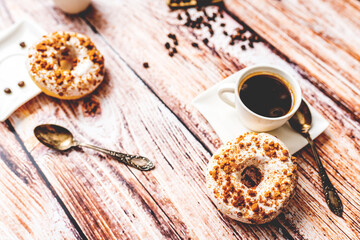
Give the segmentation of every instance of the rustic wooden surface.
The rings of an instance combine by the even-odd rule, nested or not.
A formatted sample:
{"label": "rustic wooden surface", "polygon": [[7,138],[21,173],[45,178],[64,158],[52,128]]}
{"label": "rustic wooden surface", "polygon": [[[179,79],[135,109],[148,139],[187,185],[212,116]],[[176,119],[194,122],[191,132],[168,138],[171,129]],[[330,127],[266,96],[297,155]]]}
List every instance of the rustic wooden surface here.
{"label": "rustic wooden surface", "polygon": [[[360,41],[360,2],[355,0],[327,1],[269,1],[229,0],[220,10],[223,16],[210,22],[215,33],[211,37],[208,28],[195,29],[184,25],[186,18],[183,10],[170,11],[163,0],[106,0],[93,0],[90,9],[78,16],[66,15],[54,6],[52,1],[0,0],[0,29],[4,29],[26,15],[32,18],[47,31],[68,30],[85,33],[91,37],[106,58],[106,80],[90,98],[76,101],[60,101],[42,94],[25,104],[1,125],[0,158],[1,171],[0,190],[1,198],[0,239],[243,239],[359,239],[360,233],[360,96]],[[294,199],[279,217],[270,223],[258,226],[248,225],[234,221],[221,214],[207,196],[203,171],[211,155],[221,143],[208,123],[191,104],[192,99],[203,91],[239,69],[257,63],[270,63],[283,67],[294,75],[300,82],[304,97],[330,122],[329,128],[315,140],[324,165],[344,204],[344,216],[340,218],[331,213],[326,206],[317,169],[309,147],[304,148],[295,155],[299,158],[299,182]],[[37,142],[31,130],[40,123],[55,123],[69,127],[80,140],[121,151],[146,155],[156,163],[155,171],[140,172],[90,150],[76,150],[60,153],[49,149]],[[241,50],[242,41],[230,46],[228,37],[239,27],[260,35],[261,41],[245,51]],[[169,41],[168,33],[175,33],[179,43],[176,56],[170,57],[164,44]],[[219,6],[207,6],[205,11],[210,16],[219,10]],[[205,14],[201,11],[188,9],[191,18]],[[150,68],[143,68],[143,62],[149,62]],[[206,44],[202,43],[204,38],[210,41]],[[197,42],[198,48],[191,46]]]}

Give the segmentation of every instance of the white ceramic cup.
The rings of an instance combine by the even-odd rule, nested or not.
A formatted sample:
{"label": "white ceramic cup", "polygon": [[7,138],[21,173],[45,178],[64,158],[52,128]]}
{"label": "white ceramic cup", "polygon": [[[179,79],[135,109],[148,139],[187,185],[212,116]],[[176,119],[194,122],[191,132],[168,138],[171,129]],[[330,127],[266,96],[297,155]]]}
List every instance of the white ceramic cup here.
{"label": "white ceramic cup", "polygon": [[91,0],[54,0],[55,4],[63,11],[69,14],[77,14],[87,9],[91,2]]}
{"label": "white ceramic cup", "polygon": [[[257,66],[248,67],[242,70],[240,75],[235,83],[225,83],[219,86],[218,91],[218,95],[222,101],[235,108],[237,114],[244,125],[251,130],[259,132],[270,131],[280,127],[290,119],[295,113],[298,109],[301,103],[302,98],[301,89],[297,81],[287,73],[283,70],[279,68],[274,66],[262,65],[255,65]],[[266,117],[258,114],[252,111],[248,108],[245,105],[241,100],[239,94],[239,88],[243,82],[243,81],[247,80],[247,77],[257,73],[261,74],[268,73],[276,76],[277,75],[282,79],[289,88],[293,96],[292,106],[289,112],[284,115],[280,117]],[[235,96],[229,97],[230,93]]]}

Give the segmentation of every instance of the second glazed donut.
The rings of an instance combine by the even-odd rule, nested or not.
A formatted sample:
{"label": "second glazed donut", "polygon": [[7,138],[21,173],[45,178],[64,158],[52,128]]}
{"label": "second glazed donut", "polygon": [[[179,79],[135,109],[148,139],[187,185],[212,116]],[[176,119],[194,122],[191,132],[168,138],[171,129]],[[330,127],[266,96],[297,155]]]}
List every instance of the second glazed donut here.
{"label": "second glazed donut", "polygon": [[85,96],[95,90],[102,81],[104,77],[104,59],[102,55],[97,49],[89,37],[82,34],[71,32],[57,32],[43,36],[41,40],[29,48],[29,72],[32,79],[43,92],[51,96],[62,99],[77,99]]}
{"label": "second glazed donut", "polygon": [[275,137],[269,134],[263,133],[258,134],[253,132],[244,134],[222,146],[212,157],[207,167],[206,176],[207,187],[211,198],[215,203],[221,212],[236,220],[247,223],[261,224],[272,220],[280,213],[282,208],[286,206],[290,198],[294,192],[297,181],[297,169],[295,159],[290,156],[289,151],[283,143]]}

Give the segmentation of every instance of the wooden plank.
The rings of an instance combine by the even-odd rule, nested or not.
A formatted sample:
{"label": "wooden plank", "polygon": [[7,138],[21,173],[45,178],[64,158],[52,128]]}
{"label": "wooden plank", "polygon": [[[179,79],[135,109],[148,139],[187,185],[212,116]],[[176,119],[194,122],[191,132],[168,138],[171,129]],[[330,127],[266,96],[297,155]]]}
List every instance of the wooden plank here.
{"label": "wooden plank", "polygon": [[7,128],[7,124],[0,124],[0,133],[3,139],[7,141],[1,141],[0,146],[0,209],[1,214],[0,221],[0,233],[1,239],[80,239],[80,235],[72,224],[57,200],[48,188],[36,169],[11,131]]}
{"label": "wooden plank", "polygon": [[[50,18],[47,11],[39,11],[45,14],[36,14],[36,20],[48,24],[43,27],[53,30],[66,27],[70,30],[81,31],[91,36],[106,57],[107,71],[107,80],[92,99],[68,102],[55,100],[42,95],[22,107],[11,118],[12,123],[41,168],[83,230],[87,237],[99,239],[142,239],[215,238],[219,235],[229,239],[239,237],[219,213],[205,194],[203,174],[204,161],[209,155],[168,109],[162,104],[121,60],[113,54],[110,48],[104,45],[100,37],[95,35],[80,19],[60,18]],[[52,151],[37,143],[30,129],[43,122],[54,122],[67,126],[82,139],[92,139],[93,143],[115,149],[121,149],[136,153],[146,154],[157,163],[157,168],[153,171],[146,173],[134,171],[112,160],[90,152],[79,152],[75,151],[62,154]],[[88,100],[98,105],[100,110],[93,115],[89,115],[84,106]],[[25,11],[18,6],[9,7],[15,19]],[[257,237],[245,226],[238,229],[243,231],[242,236]],[[199,216],[206,224],[199,225]],[[35,5],[35,9],[40,10],[43,5]],[[268,235],[264,230],[264,236]]]}
{"label": "wooden plank", "polygon": [[[273,226],[262,228],[244,225],[237,226],[237,232],[233,232],[233,228],[218,212],[205,193],[203,170],[209,155],[193,137],[176,119],[148,90],[125,65],[120,59],[115,58],[107,47],[100,47],[107,57],[107,73],[109,78],[93,101],[98,101],[101,107],[101,115],[90,116],[81,109],[86,102],[67,102],[57,101],[41,96],[27,104],[14,114],[11,120],[28,148],[41,167],[89,238],[141,238],[158,239],[162,233],[163,238],[189,237],[206,239],[222,236],[226,238],[256,238],[257,236],[282,238],[282,234]],[[54,152],[45,155],[46,147],[35,145],[32,133],[27,130],[44,121],[55,122],[71,127],[74,132],[89,139],[101,138],[101,142],[93,142],[115,148],[126,149],[131,152],[136,152],[140,149],[158,162],[158,166],[154,171],[147,173],[134,172],[136,178],[121,165],[103,160],[100,156],[92,157],[77,153],[67,155],[59,155]],[[92,37],[98,46],[102,45],[100,39],[76,20],[67,18],[60,20],[72,30],[84,32]],[[48,26],[63,27],[53,19],[47,19]],[[115,122],[121,124],[117,131],[109,123]],[[97,219],[98,225],[93,227],[89,224],[91,219]],[[37,14],[38,22],[46,22],[40,18],[49,16]],[[130,106],[124,103],[124,99],[135,103]],[[15,13],[21,14],[19,8],[13,7]],[[201,218],[204,224],[198,225]],[[117,67],[115,61],[122,63]],[[84,157],[91,163],[84,162]],[[131,113],[137,117],[127,116]],[[139,233],[138,228],[145,229]],[[116,215],[123,212],[120,218]],[[115,86],[122,86],[118,90]],[[144,139],[151,139],[150,143]]]}
{"label": "wooden plank", "polygon": [[[209,238],[221,236],[231,238],[286,238],[288,232],[295,238],[311,238],[320,230],[314,231],[314,226],[321,226],[322,238],[343,234],[344,238],[351,238],[359,232],[355,217],[358,213],[351,198],[345,202],[347,211],[352,213],[343,220],[334,218],[326,209],[318,186],[314,186],[315,176],[305,174],[310,170],[316,174],[309,163],[304,162],[298,193],[292,203],[278,221],[264,226],[250,226],[235,222],[222,217],[207,198],[204,188],[203,170],[210,155],[177,120],[148,90],[139,80],[105,44],[102,39],[91,33],[79,18],[66,16],[48,6],[33,4],[32,8],[36,10],[35,18],[51,31],[66,27],[89,34],[106,54],[107,65],[110,59],[107,83],[98,91],[94,99],[100,102],[101,113],[91,116],[81,110],[85,102],[67,102],[57,101],[41,96],[17,111],[11,120],[28,148],[39,162],[41,167],[62,197],[88,236],[93,237],[143,237],[145,233],[137,231],[137,226],[143,226],[141,219],[131,223],[135,217],[121,215],[121,220],[115,215],[129,207],[131,213],[143,217],[154,224],[150,236],[179,237]],[[218,139],[203,119],[190,105],[192,98],[215,82],[246,65],[252,64],[262,58],[280,65],[294,72],[301,83],[311,85],[305,96],[311,99],[313,104],[325,114],[333,112],[344,115],[344,111],[301,76],[301,72],[284,61],[263,44],[256,45],[254,52],[241,52],[239,45],[228,47],[228,38],[223,37],[221,28],[210,41],[210,49],[200,43],[207,31],[189,29],[177,20],[177,12],[169,13],[163,2],[102,2],[94,2],[93,9],[84,16],[103,35],[106,40],[164,103],[182,120],[209,149],[216,149]],[[46,156],[42,157],[46,149],[37,145],[28,129],[40,122],[53,121],[70,126],[74,132],[95,143],[141,153],[147,153],[160,164],[158,171],[143,174],[136,171],[132,174],[123,167],[99,156],[93,157],[93,152],[72,152],[67,156],[52,152]],[[356,139],[351,138],[350,131],[358,137],[357,123],[347,118],[343,120],[335,119],[328,134],[334,146],[342,144],[333,154],[333,145],[328,145],[321,153],[326,160],[327,167],[331,166],[331,157],[339,162],[340,150],[347,147],[354,148],[358,147]],[[178,55],[170,59],[163,45],[168,40],[166,36],[170,32],[175,32],[179,39]],[[21,16],[25,9],[9,1],[8,6],[15,18]],[[348,193],[343,189],[349,189],[349,195],[357,193],[349,183],[342,184],[338,183],[337,187],[343,195]],[[229,28],[242,26],[225,14],[224,20]],[[330,136],[341,131],[341,123],[345,123],[347,132],[338,140]],[[357,152],[344,155],[347,166],[356,160]],[[334,164],[333,172],[347,178],[346,168],[340,169]],[[143,69],[142,64],[145,60],[150,63],[150,69]],[[127,226],[126,233],[120,234],[119,225]],[[193,41],[199,43],[200,49],[190,47]],[[105,125],[117,121],[123,127]],[[117,206],[124,198],[131,202]],[[91,225],[91,219],[97,219],[98,226]],[[137,199],[144,199],[145,204],[137,205]],[[305,150],[301,156],[311,161]],[[148,213],[149,208],[155,215],[154,219]],[[357,175],[349,174],[358,183]],[[89,160],[88,164],[83,162],[84,157]],[[129,191],[134,199],[128,199]],[[199,225],[199,218],[205,223]],[[119,24],[115,29],[113,22]],[[26,11],[35,11],[28,7]],[[114,63],[120,61],[120,67]],[[137,15],[140,10],[143,16]]]}
{"label": "wooden plank", "polygon": [[[179,159],[193,158],[202,163],[208,155],[194,139],[190,143],[178,144],[193,136],[178,124],[175,117],[149,93],[147,88],[129,71],[123,63],[118,66],[114,60],[122,61],[118,58],[112,59],[108,48],[102,49],[107,57],[107,65],[111,68],[107,72],[109,78],[92,100],[98,101],[101,108],[101,115],[89,116],[83,109],[85,102],[59,102],[42,95],[25,106],[13,116],[12,121],[29,149],[33,147],[31,152],[51,182],[89,238],[106,239],[112,238],[147,239],[175,238],[178,234],[182,237],[211,236],[210,226],[221,231],[225,237],[231,237],[232,231],[217,218],[218,212],[204,194],[197,196],[199,181],[192,181],[193,170],[197,177],[202,176],[197,172],[202,171],[198,165],[192,166],[191,160],[185,167]],[[91,139],[94,144],[146,154],[157,163],[156,170],[147,173],[131,172],[123,165],[89,151],[74,151],[64,154],[49,150],[40,144],[33,146],[34,138],[31,132],[27,131],[43,121],[52,122],[68,126],[82,140]],[[197,224],[198,219],[195,211],[202,211],[203,219],[207,219],[209,226],[191,226],[190,223]],[[113,100],[128,98],[129,102],[139,103],[131,106]],[[193,197],[188,206],[182,202],[189,196]],[[197,206],[199,201],[205,205],[191,210],[192,206]],[[32,112],[31,116],[25,117],[25,112]],[[93,35],[97,41],[98,46],[101,40]],[[53,108],[50,112],[44,105]],[[23,122],[24,130],[18,123]],[[170,123],[169,125],[159,124],[161,122]],[[190,169],[194,169],[182,178]],[[174,188],[181,184],[183,188]],[[171,132],[171,137],[164,138]],[[122,82],[123,77],[129,81]],[[164,214],[165,209],[170,216]],[[96,223],[90,224],[96,218]],[[203,192],[204,185],[200,184]],[[116,123],[114,125],[104,123]],[[147,184],[146,188],[141,184]],[[182,199],[171,199],[177,197]],[[119,84],[120,88],[115,88]]]}
{"label": "wooden plank", "polygon": [[265,1],[261,0],[251,1],[241,1],[231,0],[227,2],[229,11],[240,19],[244,21],[271,44],[308,73],[314,79],[310,80],[320,89],[339,104],[343,106],[359,120],[360,114],[360,82],[358,78],[360,74],[360,41],[358,37],[360,33],[360,5],[359,1],[326,1],[322,0],[310,1]]}
{"label": "wooden plank", "polygon": [[[349,218],[345,219],[337,219],[327,209],[319,186],[319,180],[311,165],[307,164],[302,173],[307,180],[298,184],[309,191],[303,191],[292,209],[292,215],[297,217],[286,218],[282,222],[294,236],[300,236],[311,238],[317,234],[310,225],[327,226],[322,229],[324,237],[343,234],[345,238],[353,238],[360,232],[357,224],[353,225],[359,214],[359,206],[356,200],[359,196],[359,187],[351,182],[359,182],[357,162],[359,155],[359,123],[337,103],[333,102],[334,97],[323,94],[322,90],[310,75],[294,64],[289,64],[284,56],[277,56],[267,44],[259,44],[252,50],[244,52],[240,50],[240,44],[233,46],[229,46],[229,37],[223,35],[223,29],[214,27],[215,32],[213,37],[209,39],[209,49],[200,41],[209,36],[209,32],[203,29],[193,29],[183,26],[185,19],[178,21],[178,15],[181,11],[169,12],[161,2],[147,1],[134,1],[129,3],[106,2],[107,4],[95,2],[92,11],[86,15],[88,20],[106,39],[151,88],[210,149],[216,148],[208,143],[208,136],[204,136],[203,132],[209,132],[200,124],[204,122],[196,113],[189,104],[194,96],[228,74],[244,66],[262,62],[269,62],[284,67],[294,75],[302,84],[305,97],[319,110],[325,115],[332,124],[328,131],[316,142],[322,146],[321,154],[330,173],[340,180],[335,184],[343,195]],[[162,44],[170,40],[165,36],[169,33],[176,33],[180,43],[177,49],[179,53],[175,58],[169,58]],[[224,13],[224,18],[213,24],[218,27],[221,22],[225,22],[229,33],[241,25]],[[307,207],[306,203],[313,201],[320,203],[321,209]],[[297,225],[300,220],[308,219],[308,212],[314,217],[306,225]],[[140,64],[144,61],[149,61],[151,68],[144,70]],[[199,14],[194,8],[188,11],[194,20]],[[117,31],[107,22],[116,22],[121,30]],[[198,42],[200,49],[191,48],[191,42]],[[304,151],[301,155],[306,159],[313,159]],[[207,7],[210,16],[212,10],[216,12],[216,7]],[[304,175],[310,168],[314,175]],[[119,10],[115,14],[111,10],[111,6]],[[141,13],[141,20],[137,16],[137,8]],[[349,93],[349,98],[357,97],[353,93]],[[139,53],[138,46],[144,46]],[[323,139],[328,145],[321,144]],[[130,29],[137,29],[135,33]],[[347,116],[342,119],[338,116]],[[312,185],[315,180],[317,185]]]}

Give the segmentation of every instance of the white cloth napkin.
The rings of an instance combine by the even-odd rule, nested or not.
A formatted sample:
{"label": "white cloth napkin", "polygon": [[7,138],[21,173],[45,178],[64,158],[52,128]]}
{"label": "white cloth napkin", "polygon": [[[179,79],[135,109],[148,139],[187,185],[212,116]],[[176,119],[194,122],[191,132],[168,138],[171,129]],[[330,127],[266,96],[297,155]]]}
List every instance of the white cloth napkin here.
{"label": "white cloth napkin", "polygon": [[[240,70],[202,93],[194,99],[193,104],[208,121],[220,138],[223,143],[237,137],[241,134],[251,130],[247,129],[242,123],[236,113],[234,108],[231,107],[225,103],[218,97],[217,90],[220,85],[225,82],[235,82],[241,73]],[[275,130],[267,132],[279,138],[290,150],[292,155],[302,148],[307,145],[307,140],[292,129],[288,123]],[[313,108],[308,103],[312,116],[312,126],[310,130],[310,136],[314,139],[324,131],[328,127],[329,123]]]}

